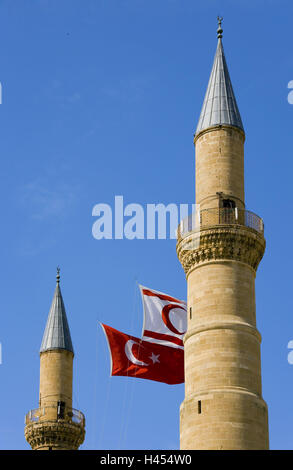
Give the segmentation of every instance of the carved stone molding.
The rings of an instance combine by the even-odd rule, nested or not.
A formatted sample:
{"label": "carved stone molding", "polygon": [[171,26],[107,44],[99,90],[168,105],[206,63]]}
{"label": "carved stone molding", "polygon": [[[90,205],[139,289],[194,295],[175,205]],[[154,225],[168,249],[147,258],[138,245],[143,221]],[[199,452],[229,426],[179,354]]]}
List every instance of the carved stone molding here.
{"label": "carved stone molding", "polygon": [[61,420],[59,421],[48,421],[28,424],[25,428],[25,438],[33,450],[36,450],[44,448],[48,449],[49,448],[64,450],[77,450],[84,440],[85,434],[85,430],[82,425],[71,422],[66,422]]}
{"label": "carved stone molding", "polygon": [[241,226],[236,227],[231,225],[223,226],[215,226],[195,232],[191,233],[185,237],[178,240],[177,245],[177,253],[179,260],[182,265],[186,275],[197,266],[208,262],[224,260],[232,260],[241,262],[247,264],[255,271],[256,271],[265,251],[265,240],[262,234],[254,230],[247,227]]}

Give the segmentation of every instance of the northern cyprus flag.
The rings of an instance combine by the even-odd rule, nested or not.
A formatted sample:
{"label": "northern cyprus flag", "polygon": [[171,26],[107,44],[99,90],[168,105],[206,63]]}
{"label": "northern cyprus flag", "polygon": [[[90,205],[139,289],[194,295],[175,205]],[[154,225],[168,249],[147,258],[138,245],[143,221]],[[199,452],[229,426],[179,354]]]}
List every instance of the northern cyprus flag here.
{"label": "northern cyprus flag", "polygon": [[173,297],[169,295],[140,285],[140,289],[142,297],[144,313],[144,322],[142,336],[142,340],[151,342],[179,349],[184,349],[183,342],[183,338],[187,328],[187,306],[186,302]]}

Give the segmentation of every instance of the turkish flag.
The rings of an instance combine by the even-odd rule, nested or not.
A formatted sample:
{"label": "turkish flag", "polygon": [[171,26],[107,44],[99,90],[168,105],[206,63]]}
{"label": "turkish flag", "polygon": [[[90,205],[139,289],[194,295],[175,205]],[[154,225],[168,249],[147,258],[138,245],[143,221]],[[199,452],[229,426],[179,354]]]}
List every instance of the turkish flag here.
{"label": "turkish flag", "polygon": [[167,346],[142,340],[118,331],[112,327],[102,324],[108,343],[112,362],[111,371],[111,376],[122,376],[135,377],[152,380],[169,384],[179,384],[184,382],[184,350],[180,348],[169,347]]}
{"label": "turkish flag", "polygon": [[160,344],[177,348],[184,348],[183,339],[187,329],[187,311],[186,302],[173,297],[169,295],[140,285],[140,289],[142,297],[144,312],[144,323],[142,335],[143,340],[155,342]]}

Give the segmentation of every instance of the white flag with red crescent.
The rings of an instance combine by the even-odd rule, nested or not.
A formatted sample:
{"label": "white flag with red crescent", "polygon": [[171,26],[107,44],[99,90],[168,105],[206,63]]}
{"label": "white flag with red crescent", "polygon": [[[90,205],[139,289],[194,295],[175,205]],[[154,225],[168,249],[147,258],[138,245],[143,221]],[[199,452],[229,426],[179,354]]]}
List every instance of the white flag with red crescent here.
{"label": "white flag with red crescent", "polygon": [[187,306],[186,302],[163,293],[140,285],[140,289],[142,297],[144,312],[144,322],[142,336],[142,340],[173,347],[176,348],[184,349],[183,342],[183,338],[187,328]]}

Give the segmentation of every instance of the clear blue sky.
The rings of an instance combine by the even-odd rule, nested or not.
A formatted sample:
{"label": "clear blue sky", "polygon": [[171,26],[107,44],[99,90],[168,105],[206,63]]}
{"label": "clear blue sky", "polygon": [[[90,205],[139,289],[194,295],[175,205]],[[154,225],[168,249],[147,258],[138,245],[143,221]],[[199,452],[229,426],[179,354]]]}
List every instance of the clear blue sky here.
{"label": "clear blue sky", "polygon": [[109,357],[104,336],[97,324],[98,320],[132,335],[141,335],[142,309],[135,281],[180,298],[187,298],[185,277],[176,255],[175,240],[97,241],[92,236],[92,207],[99,202],[112,204],[115,195],[123,195],[126,203],[194,203],[194,157],[193,136],[208,80],[216,47],[216,16],[223,15],[225,53],[246,132],[245,169],[246,206],[264,218],[267,251],[258,271],[256,283],[257,323],[263,338],[262,347],[263,395],[269,406],[270,442],[272,449],[292,449],[292,403],[293,369],[287,362],[287,342],[293,338],[292,277],[292,232],[293,106],[287,102],[287,83],[293,79],[292,1],[272,0],[224,1],[164,0],[1,0],[0,5],[0,79],[3,89],[3,102],[0,106],[1,204],[1,285],[0,336],[4,361],[0,368],[0,449],[28,449],[24,436],[24,415],[29,409],[38,407],[39,368],[39,349],[55,285],[56,265],[61,265],[61,285],[76,354],[74,370],[74,406],[85,413],[87,422],[84,449],[170,449],[179,447],[179,406],[184,396],[184,385],[171,386],[143,380],[116,377],[109,379]]}

